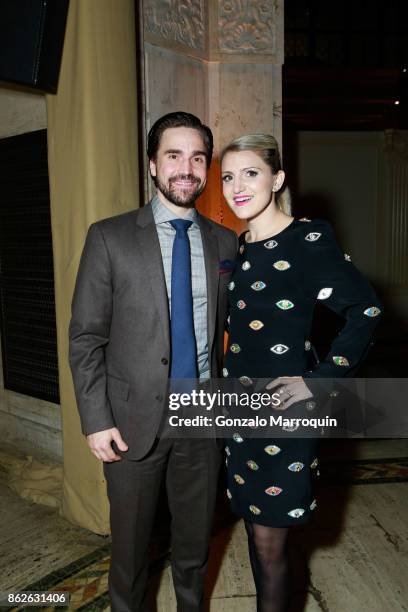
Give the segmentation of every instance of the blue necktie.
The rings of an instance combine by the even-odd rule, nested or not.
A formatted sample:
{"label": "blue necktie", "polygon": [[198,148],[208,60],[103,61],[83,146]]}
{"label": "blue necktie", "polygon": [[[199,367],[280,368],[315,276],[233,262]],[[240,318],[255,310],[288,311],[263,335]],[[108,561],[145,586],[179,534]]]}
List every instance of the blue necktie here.
{"label": "blue necktie", "polygon": [[190,246],[187,230],[193,222],[181,219],[175,219],[170,222],[176,232],[173,244],[172,257],[171,288],[171,338],[172,350],[170,376],[173,379],[192,379],[197,377],[197,354],[194,328]]}

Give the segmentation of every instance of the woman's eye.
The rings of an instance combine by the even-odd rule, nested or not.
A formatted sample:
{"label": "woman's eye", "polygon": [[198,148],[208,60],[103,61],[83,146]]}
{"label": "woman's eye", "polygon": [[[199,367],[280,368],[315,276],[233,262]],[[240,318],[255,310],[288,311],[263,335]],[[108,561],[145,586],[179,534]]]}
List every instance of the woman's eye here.
{"label": "woman's eye", "polygon": [[225,182],[230,182],[232,178],[230,175],[225,175],[222,177],[222,181]]}
{"label": "woman's eye", "polygon": [[256,177],[258,174],[258,172],[254,170],[248,170],[247,172],[247,176],[252,177]]}

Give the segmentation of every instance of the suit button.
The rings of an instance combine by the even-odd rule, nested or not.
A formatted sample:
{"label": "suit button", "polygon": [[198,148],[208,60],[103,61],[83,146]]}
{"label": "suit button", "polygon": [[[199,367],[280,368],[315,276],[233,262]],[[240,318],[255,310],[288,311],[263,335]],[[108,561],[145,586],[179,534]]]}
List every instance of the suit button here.
{"label": "suit button", "polygon": [[157,395],[156,398],[157,401],[161,401],[163,400],[163,396],[161,395]]}
{"label": "suit button", "polygon": [[168,364],[168,360],[167,358],[163,358],[162,357],[161,362],[163,365],[167,365]]}

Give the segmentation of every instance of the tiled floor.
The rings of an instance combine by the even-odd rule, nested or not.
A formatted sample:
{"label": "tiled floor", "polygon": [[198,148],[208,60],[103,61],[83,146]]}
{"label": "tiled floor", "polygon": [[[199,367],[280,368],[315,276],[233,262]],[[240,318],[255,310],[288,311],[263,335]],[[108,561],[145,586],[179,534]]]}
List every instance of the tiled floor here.
{"label": "tiled floor", "polygon": [[[366,442],[351,449],[354,458],[363,460],[353,472],[353,486],[347,476],[344,484],[334,485],[343,472],[344,463],[332,463],[325,476],[323,468],[318,509],[312,524],[292,532],[291,551],[294,579],[292,584],[293,612],[393,612],[408,610],[408,517],[407,508],[408,490],[408,441],[383,441],[375,443]],[[70,610],[104,610],[108,605],[106,590],[109,549],[108,540],[71,525],[54,510],[23,500],[2,484],[0,488],[0,592],[28,588],[43,590],[67,589],[72,593]],[[241,522],[221,522],[211,545],[211,560],[207,583],[208,608],[212,612],[254,612],[256,608],[254,590],[247,557],[246,540]],[[157,612],[172,612],[176,610],[170,569],[165,559],[152,565],[151,589]],[[339,459],[344,456],[344,446],[330,446],[330,456]],[[376,463],[375,459],[378,455],[396,460]]]}

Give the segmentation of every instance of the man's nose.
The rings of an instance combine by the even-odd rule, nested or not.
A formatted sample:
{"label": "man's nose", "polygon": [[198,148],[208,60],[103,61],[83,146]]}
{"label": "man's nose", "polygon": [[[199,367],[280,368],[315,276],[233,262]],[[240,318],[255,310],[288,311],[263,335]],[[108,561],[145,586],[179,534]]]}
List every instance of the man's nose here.
{"label": "man's nose", "polygon": [[180,167],[179,165],[180,172],[182,172],[184,174],[192,174],[192,164],[190,159],[189,158],[185,158],[180,160]]}

